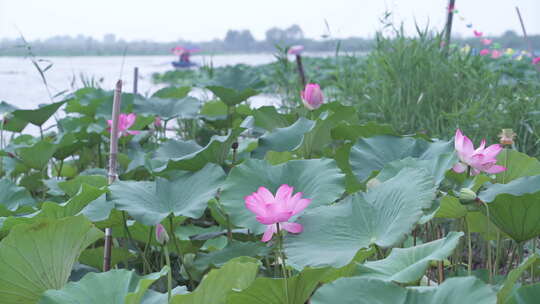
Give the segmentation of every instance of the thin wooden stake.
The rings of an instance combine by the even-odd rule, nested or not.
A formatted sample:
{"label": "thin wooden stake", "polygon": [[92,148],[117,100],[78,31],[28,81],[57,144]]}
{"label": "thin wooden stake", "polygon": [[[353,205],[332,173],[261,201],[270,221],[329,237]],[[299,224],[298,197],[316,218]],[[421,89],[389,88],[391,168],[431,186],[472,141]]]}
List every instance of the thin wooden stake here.
{"label": "thin wooden stake", "polygon": [[451,35],[453,20],[453,14],[454,16],[453,10],[455,7],[455,0],[449,0],[449,4],[447,8],[448,13],[447,18],[447,20],[445,30],[445,50],[448,52],[451,39]]}
{"label": "thin wooden stake", "polygon": [[139,71],[138,67],[135,67],[134,70],[133,88],[133,94],[136,95],[137,95],[138,91],[138,79]]}
{"label": "thin wooden stake", "polygon": [[[108,184],[112,184],[117,178],[117,165],[118,143],[118,125],[121,106],[122,80],[118,80],[116,84],[114,95],[112,114],[112,121],[110,143],[109,168],[108,173]],[[112,228],[105,228],[105,240],[103,264],[103,271],[109,271],[111,264],[112,235]]]}
{"label": "thin wooden stake", "polygon": [[528,37],[524,23],[519,7],[516,6],[515,8],[520,22],[524,38],[524,39],[528,46],[529,51],[534,58],[535,54],[534,56],[534,50],[532,44],[528,38]]}
{"label": "thin wooden stake", "polygon": [[307,83],[306,84],[306,79],[303,65],[300,53],[296,55],[296,60],[298,71],[300,77],[301,85],[302,83],[302,88],[304,89]]}

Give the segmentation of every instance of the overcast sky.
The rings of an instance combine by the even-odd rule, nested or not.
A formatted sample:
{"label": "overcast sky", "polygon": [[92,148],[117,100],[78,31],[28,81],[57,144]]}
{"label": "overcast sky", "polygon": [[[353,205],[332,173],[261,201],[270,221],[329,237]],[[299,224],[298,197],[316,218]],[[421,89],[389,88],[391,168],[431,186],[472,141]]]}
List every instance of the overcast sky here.
{"label": "overcast sky", "polygon": [[[0,0],[0,39],[18,37],[18,28],[30,40],[58,35],[73,35],[82,34],[100,38],[108,32],[128,40],[174,41],[180,38],[195,41],[204,41],[223,37],[228,29],[249,29],[257,39],[264,39],[264,32],[272,26],[287,27],[293,24],[299,24],[307,37],[317,38],[326,33],[325,19],[329,24],[332,36],[339,38],[352,36],[371,37],[380,26],[379,20],[386,9],[394,12],[394,22],[404,22],[407,29],[412,32],[415,20],[424,26],[428,22],[439,29],[444,25],[447,0],[190,0],[55,0]],[[540,34],[540,0],[456,0],[456,7],[466,22],[457,18],[454,30],[459,35],[470,36],[472,31],[465,26],[470,22],[479,30],[489,35],[498,35],[509,29],[521,32],[514,8],[517,4],[521,9],[528,31],[532,34]]]}

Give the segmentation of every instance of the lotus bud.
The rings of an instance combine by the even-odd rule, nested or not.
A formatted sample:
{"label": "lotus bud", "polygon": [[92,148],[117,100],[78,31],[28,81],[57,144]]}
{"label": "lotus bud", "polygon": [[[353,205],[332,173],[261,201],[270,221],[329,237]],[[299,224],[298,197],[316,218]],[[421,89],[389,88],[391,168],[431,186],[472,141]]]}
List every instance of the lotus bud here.
{"label": "lotus bud", "polygon": [[304,48],[304,46],[302,45],[293,45],[295,46],[291,46],[288,50],[288,54],[293,55],[299,55],[303,52]]}
{"label": "lotus bud", "polygon": [[305,106],[310,110],[314,110],[318,108],[323,104],[324,100],[323,92],[318,84],[317,84],[310,83],[305,86],[305,89],[301,92],[301,96]]}
{"label": "lotus bud", "polygon": [[167,232],[163,225],[162,224],[158,224],[157,223],[155,232],[156,234],[156,239],[159,244],[164,245],[169,241],[169,237]]}
{"label": "lotus bud", "polygon": [[157,128],[161,128],[162,126],[162,121],[160,117],[158,116],[155,117],[154,126]]}
{"label": "lotus bud", "polygon": [[476,193],[472,190],[468,188],[462,188],[459,193],[459,196],[460,200],[467,202],[475,200],[477,197]]}

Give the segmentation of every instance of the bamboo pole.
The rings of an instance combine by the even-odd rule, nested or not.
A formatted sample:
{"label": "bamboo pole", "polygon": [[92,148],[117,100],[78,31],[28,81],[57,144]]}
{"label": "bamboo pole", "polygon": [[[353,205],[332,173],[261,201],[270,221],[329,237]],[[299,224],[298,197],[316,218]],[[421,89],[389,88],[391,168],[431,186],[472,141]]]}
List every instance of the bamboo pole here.
{"label": "bamboo pole", "polygon": [[139,71],[138,67],[135,67],[134,70],[133,88],[133,94],[136,95],[137,95],[138,91],[138,83]]}
{"label": "bamboo pole", "polygon": [[[117,165],[118,143],[118,124],[121,106],[122,81],[118,80],[115,87],[112,112],[112,124],[111,129],[109,162],[108,179],[108,184],[112,184],[117,178]],[[112,236],[112,228],[105,228],[105,240],[103,264],[103,271],[107,271],[110,270],[111,262]]]}
{"label": "bamboo pole", "polygon": [[306,79],[303,65],[301,56],[300,54],[296,54],[296,59],[297,67],[300,78],[303,90],[306,86]]}

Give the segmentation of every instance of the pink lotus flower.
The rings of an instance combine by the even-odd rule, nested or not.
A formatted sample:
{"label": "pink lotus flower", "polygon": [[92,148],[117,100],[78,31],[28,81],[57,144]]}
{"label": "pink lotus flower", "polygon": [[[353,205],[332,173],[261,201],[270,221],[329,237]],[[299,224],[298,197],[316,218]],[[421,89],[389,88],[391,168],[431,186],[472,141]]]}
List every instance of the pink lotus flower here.
{"label": "pink lotus flower", "polygon": [[473,31],[475,37],[479,37],[478,38],[483,36],[483,32],[480,32],[476,30]]}
{"label": "pink lotus flower", "polygon": [[156,227],[155,232],[155,236],[158,243],[162,245],[166,244],[169,240],[169,238],[168,234],[166,230],[162,224],[157,224]]}
{"label": "pink lotus flower", "polygon": [[491,58],[496,59],[502,56],[503,53],[502,52],[497,50],[493,50],[491,54]]}
{"label": "pink lotus flower", "polygon": [[483,49],[480,51],[480,55],[483,56],[489,55],[491,52],[489,49]]}
{"label": "pink lotus flower", "polygon": [[539,64],[540,62],[540,57],[537,57],[532,60],[532,64]]}
{"label": "pink lotus flower", "polygon": [[246,208],[256,215],[256,221],[267,226],[261,241],[266,242],[272,238],[273,234],[277,233],[277,224],[279,223],[280,228],[292,233],[300,233],[304,230],[302,224],[288,222],[291,217],[301,212],[311,203],[311,199],[302,198],[303,193],[299,192],[293,195],[294,188],[284,184],[278,188],[275,197],[266,187],[260,187],[257,191],[244,198],[245,202]]}
{"label": "pink lotus flower", "polygon": [[162,121],[160,117],[158,116],[155,117],[154,125],[155,127],[160,128],[162,127]]}
{"label": "pink lotus flower", "polygon": [[495,144],[485,148],[486,140],[482,140],[481,145],[475,150],[471,140],[467,137],[463,135],[460,129],[457,129],[455,136],[455,149],[460,160],[457,164],[453,166],[453,170],[458,173],[466,171],[470,166],[471,170],[471,175],[476,175],[482,172],[493,174],[499,173],[506,170],[506,168],[502,166],[496,165],[497,160],[496,157],[503,148],[500,144]]}
{"label": "pink lotus flower", "polygon": [[[118,126],[118,130],[120,134],[120,136],[135,135],[140,133],[140,131],[132,130],[128,130],[134,123],[136,119],[136,114],[134,113],[127,114],[121,113],[119,116]],[[108,120],[107,122],[109,126],[108,130],[111,131],[112,125],[112,120]]]}
{"label": "pink lotus flower", "polygon": [[302,53],[304,49],[304,46],[302,45],[293,45],[295,46],[291,46],[288,51],[288,54],[293,55],[298,55]]}
{"label": "pink lotus flower", "polygon": [[304,104],[308,109],[313,110],[318,108],[322,105],[324,101],[324,97],[323,93],[318,84],[308,83],[305,88],[301,93],[301,96]]}
{"label": "pink lotus flower", "polygon": [[493,41],[490,39],[485,38],[481,40],[482,44],[486,46],[490,45],[490,43],[491,45]]}

